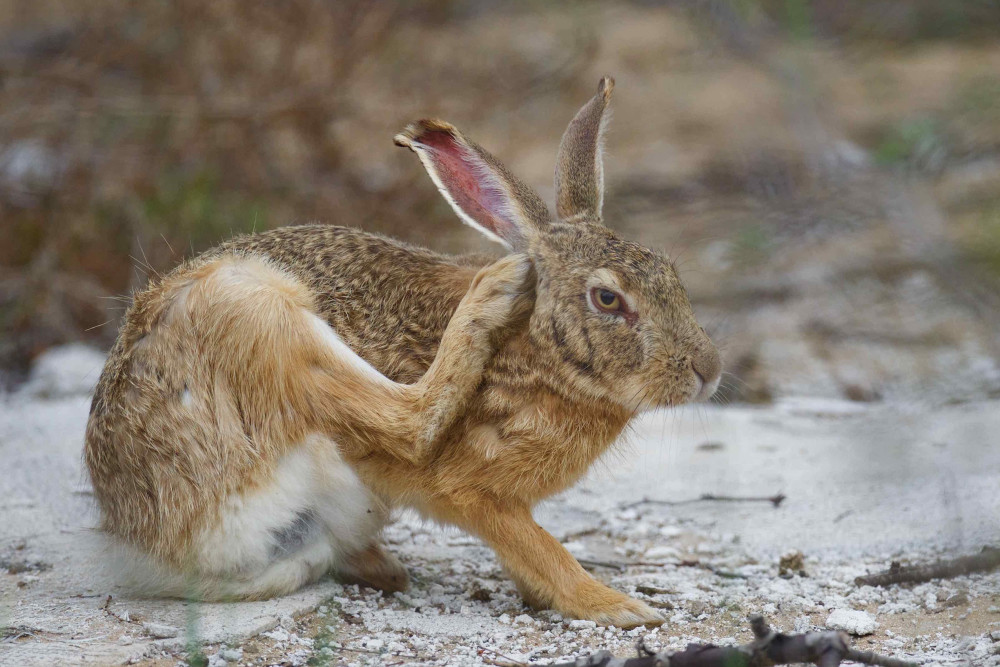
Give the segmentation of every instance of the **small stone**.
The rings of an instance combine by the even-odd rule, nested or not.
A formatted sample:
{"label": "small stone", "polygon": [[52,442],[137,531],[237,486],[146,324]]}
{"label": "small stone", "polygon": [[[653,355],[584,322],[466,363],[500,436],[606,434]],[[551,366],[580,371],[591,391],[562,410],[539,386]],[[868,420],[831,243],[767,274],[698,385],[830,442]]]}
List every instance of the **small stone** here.
{"label": "small stone", "polygon": [[219,655],[224,659],[231,662],[236,662],[242,659],[243,655],[243,650],[239,648],[227,648],[220,650]]}
{"label": "small stone", "polygon": [[578,619],[569,621],[569,627],[574,630],[592,629],[597,627],[596,622],[589,620],[583,620]]}
{"label": "small stone", "polygon": [[525,624],[530,625],[534,623],[534,619],[530,616],[526,614],[517,615],[513,620],[515,624]]}
{"label": "small stone", "polygon": [[843,389],[845,397],[851,401],[858,402],[875,402],[881,400],[881,394],[875,389],[871,387],[853,383],[849,383],[844,385]]}
{"label": "small stone", "polygon": [[787,577],[797,574],[800,575],[805,575],[804,560],[804,554],[800,551],[796,550],[787,553],[780,558],[779,563],[779,575]]}
{"label": "small stone", "polygon": [[272,631],[263,633],[263,636],[267,637],[277,642],[287,642],[289,639],[289,633],[282,629],[283,628],[278,627]]}
{"label": "small stone", "polygon": [[490,602],[495,591],[490,590],[487,586],[479,582],[477,582],[470,593],[471,599],[482,602]]}
{"label": "small stone", "polygon": [[688,607],[689,613],[696,617],[709,613],[711,608],[709,604],[703,600],[695,600],[690,603]]}
{"label": "small stone", "polygon": [[680,552],[675,548],[669,546],[661,545],[652,547],[645,552],[645,558],[648,560],[660,562],[670,560],[680,560]]}
{"label": "small stone", "polygon": [[952,595],[943,601],[943,606],[947,608],[966,605],[969,603],[969,596],[964,592],[959,592]]}
{"label": "small stone", "polygon": [[178,628],[164,624],[150,623],[143,624],[144,630],[152,637],[158,639],[174,638],[179,636],[180,632]]}
{"label": "small stone", "polygon": [[836,609],[827,617],[826,626],[831,629],[841,630],[856,636],[864,636],[874,633],[878,626],[874,618],[866,612],[848,609]]}

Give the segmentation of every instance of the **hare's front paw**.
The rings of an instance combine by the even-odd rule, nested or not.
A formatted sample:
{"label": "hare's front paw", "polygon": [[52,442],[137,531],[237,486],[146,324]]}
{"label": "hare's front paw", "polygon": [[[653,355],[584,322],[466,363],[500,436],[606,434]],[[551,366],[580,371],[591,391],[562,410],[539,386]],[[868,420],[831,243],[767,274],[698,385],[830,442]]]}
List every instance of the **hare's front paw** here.
{"label": "hare's front paw", "polygon": [[595,591],[576,604],[572,604],[565,610],[570,615],[580,619],[591,620],[601,625],[611,625],[625,629],[629,629],[641,626],[658,626],[663,624],[665,620],[659,612],[643,602],[611,589],[601,586],[601,589]]}
{"label": "hare's front paw", "polygon": [[605,609],[597,610],[591,619],[602,625],[613,625],[625,629],[629,629],[641,626],[652,627],[662,625],[665,621],[664,617],[653,608],[641,601],[627,596],[620,602]]}
{"label": "hare's front paw", "polygon": [[532,263],[526,255],[518,253],[506,256],[479,271],[469,288],[477,305],[476,318],[491,328],[501,327],[529,314],[534,306],[535,275]]}

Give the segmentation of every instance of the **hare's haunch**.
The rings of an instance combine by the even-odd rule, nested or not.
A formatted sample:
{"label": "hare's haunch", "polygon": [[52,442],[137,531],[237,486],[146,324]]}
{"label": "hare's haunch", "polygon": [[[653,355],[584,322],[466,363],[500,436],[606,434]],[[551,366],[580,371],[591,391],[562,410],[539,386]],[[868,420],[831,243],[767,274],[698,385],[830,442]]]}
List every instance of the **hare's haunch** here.
{"label": "hare's haunch", "polygon": [[151,593],[209,599],[260,598],[288,593],[328,572],[390,591],[407,587],[407,572],[381,545],[380,534],[392,507],[411,506],[425,516],[469,531],[490,544],[528,602],[563,614],[625,627],[663,621],[653,609],[592,579],[560,544],[531,519],[534,504],[574,483],[613,442],[637,411],[708,398],[718,385],[721,361],[697,321],[668,257],[617,236],[602,223],[603,184],[602,143],[613,82],[605,77],[597,93],[573,119],[560,144],[556,172],[557,214],[553,219],[541,199],[489,154],[443,121],[421,120],[396,137],[396,142],[413,150],[461,219],[511,250],[504,258],[448,257],[350,228],[308,225],[237,238],[187,262],[136,295],[96,389],[86,435],[86,456],[103,523],[134,584]]}

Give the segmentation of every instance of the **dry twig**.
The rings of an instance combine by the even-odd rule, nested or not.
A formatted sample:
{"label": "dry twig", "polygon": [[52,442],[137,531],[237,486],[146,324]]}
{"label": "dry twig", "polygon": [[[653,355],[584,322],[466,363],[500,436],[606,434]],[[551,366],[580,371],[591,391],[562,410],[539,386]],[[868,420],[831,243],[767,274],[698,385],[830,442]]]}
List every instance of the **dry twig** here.
{"label": "dry twig", "polygon": [[644,646],[640,646],[638,657],[630,659],[614,658],[609,651],[601,651],[568,663],[551,663],[548,667],[652,667],[744,667],[801,663],[813,663],[822,667],[835,667],[845,660],[883,667],[917,667],[913,663],[850,648],[848,635],[840,632],[832,631],[790,635],[774,632],[762,616],[756,616],[750,620],[755,639],[752,643],[739,646],[724,647],[708,644],[690,644],[685,650],[671,654],[664,652],[653,654]]}
{"label": "dry twig", "polygon": [[899,562],[894,561],[888,570],[879,573],[856,577],[855,585],[886,586],[901,583],[919,583],[941,578],[950,578],[967,574],[991,570],[1000,566],[1000,548],[985,546],[979,554],[937,561],[929,564],[903,567]]}
{"label": "dry twig", "polygon": [[[480,645],[478,645],[478,651],[484,662],[498,667],[527,667],[527,663],[516,660],[493,649]],[[490,654],[497,657],[495,658],[489,657],[485,654]]]}
{"label": "dry twig", "polygon": [[747,579],[746,575],[720,569],[712,565],[695,560],[683,560],[674,562],[668,561],[661,562],[649,561],[630,561],[626,562],[606,561],[578,558],[580,565],[586,569],[591,570],[598,568],[612,569],[625,573],[629,567],[645,567],[660,568],[670,565],[678,567],[698,567],[711,572],[717,576],[728,579]]}
{"label": "dry twig", "polygon": [[629,509],[644,505],[659,505],[676,506],[685,505],[708,501],[721,502],[770,502],[775,508],[779,507],[786,498],[785,494],[780,493],[770,496],[734,496],[718,495],[707,493],[695,498],[676,501],[664,500],[645,498],[632,503],[621,505],[620,509]]}
{"label": "dry twig", "polygon": [[577,560],[584,569],[604,568],[616,570],[620,572],[626,572],[628,564],[620,562],[604,561],[579,558]]}

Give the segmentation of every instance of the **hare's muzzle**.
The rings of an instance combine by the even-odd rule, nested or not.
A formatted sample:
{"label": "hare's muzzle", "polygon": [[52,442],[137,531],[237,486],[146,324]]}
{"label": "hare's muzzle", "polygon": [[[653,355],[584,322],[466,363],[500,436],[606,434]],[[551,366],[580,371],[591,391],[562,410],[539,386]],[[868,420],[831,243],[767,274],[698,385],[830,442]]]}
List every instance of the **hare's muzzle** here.
{"label": "hare's muzzle", "polygon": [[722,368],[720,355],[714,346],[710,342],[700,347],[692,357],[692,369],[695,376],[696,384],[690,400],[695,402],[708,400],[716,391],[720,383]]}

